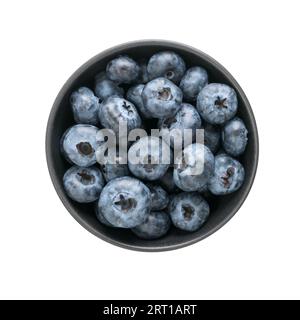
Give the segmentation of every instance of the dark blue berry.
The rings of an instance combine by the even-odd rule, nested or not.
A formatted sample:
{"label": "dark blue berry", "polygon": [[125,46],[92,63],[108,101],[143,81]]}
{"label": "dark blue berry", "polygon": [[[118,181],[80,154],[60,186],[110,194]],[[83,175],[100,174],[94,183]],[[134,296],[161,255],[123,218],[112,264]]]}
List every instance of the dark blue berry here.
{"label": "dark blue berry", "polygon": [[149,189],[140,181],[131,177],[120,177],[110,181],[102,190],[98,204],[99,209],[107,221],[116,227],[127,228],[132,228],[143,223],[149,214],[151,209],[151,194]]}
{"label": "dark blue berry", "polygon": [[174,225],[181,230],[188,231],[192,232],[198,230],[206,221],[209,215],[210,211],[209,205],[203,197],[199,193],[195,192],[182,192],[172,197],[169,204],[168,209],[171,219]]}
{"label": "dark blue berry", "polygon": [[229,194],[236,191],[240,188],[243,183],[245,175],[244,169],[241,163],[229,156],[225,154],[220,154],[215,157],[215,167],[213,176],[210,179],[208,185],[210,192],[216,195],[222,195]]}
{"label": "dark blue berry", "polygon": [[163,236],[167,233],[170,228],[171,224],[170,218],[168,214],[162,211],[152,211],[147,217],[145,222],[132,229],[133,233],[139,237],[143,239],[145,239],[150,240],[159,238]]}
{"label": "dark blue berry", "polygon": [[184,99],[187,101],[194,101],[196,100],[199,93],[208,82],[208,76],[206,71],[203,67],[195,66],[197,67],[192,67],[188,69],[181,80],[180,85],[180,87],[183,93]]}
{"label": "dark blue berry", "polygon": [[174,177],[174,181],[177,186],[184,191],[197,191],[202,189],[208,182],[212,175],[214,171],[214,156],[208,148],[202,144],[195,143],[186,147],[183,151],[182,156],[180,153],[175,160]]}
{"label": "dark blue berry", "polygon": [[63,182],[65,190],[69,197],[76,201],[80,203],[87,203],[92,202],[98,199],[101,191],[105,183],[100,170],[95,167],[84,168],[76,166],[73,166],[65,172],[63,179]]}
{"label": "dark blue berry", "polygon": [[140,73],[140,69],[138,65],[134,60],[127,56],[121,56],[114,59],[108,63],[106,70],[107,77],[111,80],[117,83],[122,84],[120,83],[129,84],[136,81],[137,81],[138,78]]}
{"label": "dark blue berry", "polygon": [[90,166],[96,163],[96,157],[95,152],[97,149],[103,142],[100,138],[101,137],[100,132],[98,128],[94,126],[85,124],[86,125],[80,124],[73,126],[66,131],[63,136],[61,140],[61,146],[62,152],[68,161],[75,164],[79,166],[86,167]]}
{"label": "dark blue berry", "polygon": [[214,83],[210,83],[203,88],[200,92],[197,99],[197,108],[202,118],[206,121],[212,124],[223,124],[227,121],[234,117],[237,111],[238,105],[237,97],[234,89],[224,84]]}
{"label": "dark blue berry", "polygon": [[177,54],[173,52],[169,51],[164,51],[155,54],[151,57],[148,63],[147,69],[148,73],[150,79],[154,79],[159,77],[163,77],[174,82],[175,83],[179,83],[185,72],[186,68],[185,63],[181,57]]}
{"label": "dark blue berry", "polygon": [[248,132],[244,123],[240,118],[236,117],[235,118],[227,122],[224,126],[222,132],[222,144],[225,151],[229,154],[233,156],[238,156],[242,154],[244,152],[247,145],[248,139],[247,134],[248,136]]}
{"label": "dark blue berry", "polygon": [[174,116],[177,113],[181,106],[182,100],[182,93],[180,89],[173,83],[167,79],[160,77],[162,78],[157,78],[151,81],[146,84],[142,93],[142,97],[145,109],[151,117],[156,118],[166,118]]}
{"label": "dark blue berry", "polygon": [[96,125],[99,123],[98,118],[99,104],[99,100],[90,89],[85,87],[82,87],[77,90],[71,94],[70,99],[70,103],[73,111],[74,119],[76,123]]}

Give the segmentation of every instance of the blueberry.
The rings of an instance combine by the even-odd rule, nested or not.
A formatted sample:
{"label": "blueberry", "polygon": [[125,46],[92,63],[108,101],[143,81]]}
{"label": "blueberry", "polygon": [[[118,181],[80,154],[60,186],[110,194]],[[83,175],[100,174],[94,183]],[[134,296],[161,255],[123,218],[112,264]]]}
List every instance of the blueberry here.
{"label": "blueberry", "polygon": [[66,159],[71,163],[73,163],[79,166],[86,167],[90,166],[96,163],[96,157],[95,152],[99,146],[104,142],[100,140],[100,132],[98,128],[94,126],[85,124],[79,124],[73,126],[66,131],[63,136],[61,140],[61,146],[62,152]]}
{"label": "blueberry", "polygon": [[226,123],[222,131],[222,144],[225,151],[229,154],[233,156],[238,156],[244,152],[247,144],[248,140],[247,136],[248,132],[244,123],[240,118],[236,117],[235,118]]}
{"label": "blueberry", "polygon": [[[129,176],[130,174],[127,163],[126,164],[127,159],[124,159],[122,154],[119,154],[118,150],[113,150],[116,152],[111,152],[108,150],[106,150],[107,146],[103,144],[103,145],[99,147],[96,151],[96,155],[97,161],[100,164],[102,173],[104,177],[107,182],[115,178],[125,176]],[[107,156],[107,158],[102,157],[106,152],[107,151],[107,153],[111,154],[111,156]]]}
{"label": "blueberry", "polygon": [[124,93],[124,90],[120,87],[117,84],[106,77],[105,73],[99,73],[95,78],[95,88],[94,86],[95,93],[101,100],[102,101],[106,99],[111,96],[116,96],[123,97]]}
{"label": "blueberry", "polygon": [[160,178],[158,182],[160,183],[160,185],[170,193],[176,192],[178,188],[177,187],[174,181],[173,176],[173,168],[169,168],[165,174]]}
{"label": "blueberry", "polygon": [[98,206],[107,221],[117,227],[128,228],[132,228],[143,223],[149,214],[151,209],[151,194],[149,189],[139,180],[131,177],[121,177],[111,180],[103,189],[99,198]]}
{"label": "blueberry", "polygon": [[140,74],[138,79],[138,83],[143,84],[145,84],[150,81],[147,69],[147,64],[149,63],[145,60],[143,60],[139,62],[140,70]]}
{"label": "blueberry", "polygon": [[182,93],[180,89],[172,82],[165,78],[158,78],[151,81],[146,84],[142,93],[142,97],[144,104],[145,108],[151,117],[158,118],[166,118],[174,116],[181,106],[182,100]]}
{"label": "blueberry", "polygon": [[168,231],[170,229],[171,223],[170,219],[168,214],[162,211],[156,211],[158,212],[152,211],[147,217],[145,222],[140,225],[139,225],[132,229],[133,233],[139,237],[143,239],[145,239],[150,240],[159,238],[165,235]]}
{"label": "blueberry", "polygon": [[169,167],[170,161],[172,154],[170,149],[168,145],[162,140],[157,137],[153,136],[146,136],[141,138],[130,147],[128,153],[128,163],[129,169],[132,173],[134,175],[139,178],[151,181],[158,179],[164,175]]}
{"label": "blueberry", "polygon": [[100,208],[99,207],[97,202],[96,201],[95,210],[97,219],[104,225],[110,227],[114,227],[104,216]]}
{"label": "blueberry", "polygon": [[118,164],[120,163],[112,164],[108,164],[110,163],[103,165],[102,164],[101,169],[106,181],[109,181],[117,177],[128,176],[130,175],[129,170],[127,164]]}
{"label": "blueberry", "polygon": [[76,166],[72,166],[72,167],[68,169],[64,175],[63,180],[63,184],[66,192],[71,199],[80,203],[87,203],[92,202],[98,199],[100,195],[102,189],[105,183],[100,170],[95,167],[84,168]]}
{"label": "blueberry", "polygon": [[[197,110],[191,105],[186,103],[182,103],[180,110],[176,114],[176,115],[170,118],[162,119],[158,120],[158,126],[160,129],[162,134],[170,141],[170,145],[174,148],[174,140],[177,146],[181,147],[180,141],[183,141],[184,135],[184,129],[192,129],[193,131],[192,138],[194,142],[196,135],[196,129],[201,129],[201,118]],[[171,135],[168,134],[173,130]],[[174,131],[173,129],[178,129]]]}
{"label": "blueberry", "polygon": [[101,103],[99,111],[99,119],[103,127],[110,129],[112,129],[115,133],[119,134],[119,123],[126,123],[128,131],[140,127],[142,123],[141,119],[134,105],[130,102],[124,99],[117,97],[113,96],[108,98]]}
{"label": "blueberry", "polygon": [[208,191],[208,184],[203,185],[199,190],[196,191],[202,194],[209,192]]}
{"label": "blueberry", "polygon": [[196,191],[201,190],[211,177],[214,171],[214,156],[208,148],[202,144],[194,143],[184,148],[183,152],[176,157],[175,162],[174,177],[174,181],[177,186],[184,191]]}
{"label": "blueberry", "polygon": [[76,91],[71,94],[70,98],[70,102],[72,109],[74,117],[75,122],[77,123],[97,125],[99,121],[98,120],[99,100],[90,89],[85,87],[81,87]]}
{"label": "blueberry", "polygon": [[199,193],[195,192],[183,192],[172,197],[169,204],[168,209],[171,219],[174,225],[179,229],[192,232],[198,230],[206,221],[209,215],[210,211],[209,206],[207,202]]}
{"label": "blueberry", "polygon": [[168,194],[160,185],[151,183],[146,183],[146,184],[149,189],[151,193],[152,200],[152,204],[151,209],[154,211],[158,210],[162,210],[166,208],[169,202],[169,198]]}
{"label": "blueberry", "polygon": [[227,121],[234,117],[236,113],[238,105],[237,97],[234,89],[224,84],[214,83],[210,83],[203,88],[200,92],[197,99],[197,108],[200,114],[204,120],[212,124],[223,124]]}
{"label": "blueberry", "polygon": [[221,135],[220,128],[214,125],[212,125],[206,122],[203,123],[204,135],[204,144],[210,149],[212,153],[216,153],[219,149],[220,145]]}
{"label": "blueberry", "polygon": [[150,79],[154,79],[159,77],[163,77],[174,82],[175,83],[179,83],[186,70],[185,62],[183,60],[179,55],[173,52],[169,51],[165,51],[154,54],[151,58],[148,63],[147,69],[148,73]]}
{"label": "blueberry", "polygon": [[188,69],[181,80],[179,87],[180,87],[183,93],[184,99],[187,101],[194,101],[196,100],[199,93],[208,82],[208,76],[207,72],[204,68],[197,66]]}
{"label": "blueberry", "polygon": [[224,154],[220,154],[215,157],[215,166],[214,173],[209,182],[208,187],[211,192],[216,195],[223,195],[228,194],[234,192],[240,188],[244,180],[245,173],[243,167],[241,163],[229,156]]}
{"label": "blueberry", "polygon": [[127,56],[120,56],[116,58],[109,62],[106,68],[107,77],[111,80],[116,82],[117,83],[121,84],[122,83],[129,84],[136,81],[138,78],[140,73],[140,69],[138,65],[134,60]]}
{"label": "blueberry", "polygon": [[145,109],[142,97],[142,92],[144,88],[144,84],[138,84],[128,89],[126,97],[128,101],[132,102],[136,107],[140,113],[142,117],[146,119],[151,117],[148,111]]}

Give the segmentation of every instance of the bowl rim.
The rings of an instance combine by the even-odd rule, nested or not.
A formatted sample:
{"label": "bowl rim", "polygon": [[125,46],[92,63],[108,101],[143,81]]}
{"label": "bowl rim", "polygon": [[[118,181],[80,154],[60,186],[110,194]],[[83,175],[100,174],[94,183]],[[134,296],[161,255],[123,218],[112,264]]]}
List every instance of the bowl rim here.
{"label": "bowl rim", "polygon": [[[210,236],[226,224],[238,211],[246,199],[253,185],[257,170],[259,155],[259,140],[256,121],[250,104],[243,90],[229,71],[213,58],[200,50],[188,45],[178,42],[168,40],[154,39],[148,39],[146,40],[140,40],[132,41],[120,44],[107,49],[94,56],[82,65],[69,77],[60,90],[54,102],[49,115],[46,131],[45,147],[48,170],[53,184],[57,194],[65,207],[76,221],[88,231],[99,238],[111,244],[130,250],[146,252],[156,252],[174,250],[188,246],[200,241]],[[175,50],[178,49],[188,51],[198,56],[207,61],[224,74],[235,87],[238,92],[243,103],[249,114],[250,121],[253,127],[253,132],[252,136],[254,148],[254,158],[253,167],[249,178],[249,182],[240,197],[236,202],[234,207],[228,215],[216,225],[205,233],[185,242],[163,246],[150,246],[130,245],[109,237],[103,234],[98,230],[89,224],[78,215],[77,211],[72,208],[56,174],[51,146],[51,133],[54,127],[54,122],[55,116],[60,106],[61,101],[73,83],[80,75],[97,62],[109,55],[117,54],[121,51],[143,46],[168,46]]]}

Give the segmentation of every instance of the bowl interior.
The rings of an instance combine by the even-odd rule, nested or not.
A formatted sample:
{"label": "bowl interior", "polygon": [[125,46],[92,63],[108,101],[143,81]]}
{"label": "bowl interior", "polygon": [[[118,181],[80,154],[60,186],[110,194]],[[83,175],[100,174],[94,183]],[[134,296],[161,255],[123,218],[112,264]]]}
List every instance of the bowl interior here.
{"label": "bowl interior", "polygon": [[[108,50],[91,59],[74,73],[64,86],[57,97],[51,112],[48,123],[46,145],[48,166],[52,180],[59,196],[66,207],[76,220],[93,233],[103,239],[126,248],[149,251],[153,251],[173,249],[193,243],[202,239],[215,231],[229,220],[239,208],[245,199],[251,187],[255,175],[258,158],[258,140],[255,120],[250,105],[242,90],[234,79],[221,65],[211,58],[198,50],[180,44],[161,41],[143,41],[122,45]],[[246,177],[242,187],[236,192],[230,195],[219,197],[208,196],[207,200],[211,208],[211,214],[206,224],[199,230],[193,233],[184,232],[174,228],[164,237],[160,239],[148,241],[137,238],[130,230],[109,228],[104,226],[95,218],[94,205],[79,204],[68,198],[63,188],[62,179],[65,172],[70,166],[63,158],[60,153],[60,138],[67,128],[74,124],[73,118],[69,102],[70,94],[80,86],[87,86],[93,89],[93,79],[96,74],[105,69],[107,63],[113,58],[121,54],[127,54],[135,59],[148,58],[154,53],[162,50],[173,50],[182,56],[188,66],[200,65],[207,69],[210,82],[218,82],[228,84],[236,90],[239,102],[238,115],[244,120],[249,132],[249,141],[245,152],[240,159],[245,168]]]}

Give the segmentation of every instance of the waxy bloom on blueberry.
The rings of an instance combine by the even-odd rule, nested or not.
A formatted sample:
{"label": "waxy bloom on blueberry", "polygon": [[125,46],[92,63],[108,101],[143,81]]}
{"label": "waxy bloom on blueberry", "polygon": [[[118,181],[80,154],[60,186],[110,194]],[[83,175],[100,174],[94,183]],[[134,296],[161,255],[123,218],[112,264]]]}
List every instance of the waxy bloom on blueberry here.
{"label": "waxy bloom on blueberry", "polygon": [[128,89],[126,97],[128,101],[132,102],[136,107],[143,118],[147,119],[151,118],[151,116],[144,106],[143,100],[142,97],[142,92],[144,88],[144,84],[138,84]]}
{"label": "waxy bloom on blueberry", "polygon": [[127,228],[132,228],[143,223],[149,214],[151,209],[151,194],[149,189],[140,180],[130,177],[120,177],[110,181],[102,190],[98,204],[99,208],[107,221],[116,227]]}
{"label": "waxy bloom on blueberry", "polygon": [[148,63],[147,69],[148,73],[150,79],[158,78],[159,77],[163,77],[174,82],[175,83],[179,83],[186,70],[185,62],[183,60],[179,55],[173,52],[169,51],[165,51],[154,54],[151,58]]}
{"label": "waxy bloom on blueberry", "polygon": [[192,232],[198,230],[206,221],[209,215],[210,211],[209,205],[205,199],[197,192],[182,192],[172,197],[169,204],[168,209],[171,219],[174,225],[181,230],[188,231]]}
{"label": "waxy bloom on blueberry", "polygon": [[145,222],[132,229],[133,233],[139,237],[143,239],[147,239],[148,240],[160,238],[166,234],[170,228],[171,224],[171,221],[169,216],[166,212],[160,211],[152,211],[147,217]]}
{"label": "waxy bloom on blueberry", "polygon": [[150,191],[151,192],[152,204],[151,208],[153,211],[162,210],[166,208],[169,202],[169,196],[168,194],[160,185],[148,182],[146,184]]}
{"label": "waxy bloom on blueberry", "polygon": [[247,145],[248,140],[247,136],[248,132],[244,123],[240,118],[236,117],[235,118],[227,122],[224,127],[222,131],[222,144],[225,151],[229,154],[233,156],[238,156],[244,152]]}
{"label": "waxy bloom on blueberry", "polygon": [[114,59],[108,63],[106,70],[107,77],[111,80],[115,82],[120,84],[122,83],[129,84],[136,81],[138,78],[140,73],[140,69],[139,66],[134,60],[127,56],[121,56]]}
{"label": "waxy bloom on blueberry", "polygon": [[212,153],[216,153],[219,150],[221,137],[221,132],[219,127],[215,125],[212,125],[206,122],[204,122],[202,127],[204,131],[204,144],[210,149]]}
{"label": "waxy bloom on blueberry", "polygon": [[63,183],[65,190],[69,197],[76,201],[80,203],[87,203],[92,202],[98,199],[101,191],[105,183],[100,170],[93,166],[88,168],[84,168],[76,166],[73,166],[65,172],[63,179]]}
{"label": "waxy bloom on blueberry", "polygon": [[211,192],[216,195],[223,195],[231,193],[237,191],[241,186],[244,180],[245,174],[244,168],[240,162],[225,154],[220,154],[215,157],[215,167],[213,176],[209,179],[208,187]]}
{"label": "waxy bloom on blueberry", "polygon": [[124,90],[111,80],[107,78],[105,73],[99,73],[95,78],[95,93],[101,100],[102,101],[108,98],[108,97],[115,96],[123,97],[124,93]]}
{"label": "waxy bloom on blueberry", "polygon": [[174,181],[177,186],[184,191],[197,191],[202,189],[207,183],[211,177],[214,171],[214,157],[211,151],[207,147],[202,144],[195,143],[188,146],[183,150],[182,154],[178,154],[175,160],[174,177]]}
{"label": "waxy bloom on blueberry", "polygon": [[190,143],[195,141],[196,135],[196,129],[201,129],[201,118],[197,110],[191,105],[186,103],[182,103],[181,107],[177,113],[172,117],[164,119],[159,120],[158,126],[161,131],[162,137],[166,137],[166,142],[170,141],[170,145],[174,148],[175,147],[183,147],[183,138],[188,139],[185,136],[185,129],[191,129],[192,131],[190,136],[191,140]]}
{"label": "waxy bloom on blueberry", "polygon": [[188,69],[181,80],[179,87],[180,87],[183,93],[184,98],[188,101],[194,101],[196,100],[199,93],[208,82],[208,75],[205,69],[201,67],[197,66],[196,67],[192,67]]}
{"label": "waxy bloom on blueberry", "polygon": [[234,89],[224,84],[214,83],[210,83],[203,88],[200,92],[197,99],[197,108],[202,118],[206,121],[212,124],[223,124],[227,121],[234,117],[237,111],[238,105],[237,97]]}
{"label": "waxy bloom on blueberry", "polygon": [[114,226],[109,222],[108,221],[104,216],[102,212],[100,207],[98,206],[98,202],[96,202],[95,205],[95,210],[96,216],[99,221],[99,222],[108,227],[116,227]]}
{"label": "waxy bloom on blueberry", "polygon": [[147,136],[141,138],[130,147],[128,153],[128,164],[129,168],[133,175],[139,178],[151,181],[158,179],[163,176],[166,172],[169,166],[171,160],[172,154],[170,149],[168,145],[161,139],[157,137],[151,136]]}
{"label": "waxy bloom on blueberry", "polygon": [[[127,163],[127,159],[122,156],[124,155],[114,148],[116,147],[109,148],[104,144],[98,148],[96,152],[96,157],[97,161],[100,165],[102,173],[104,177],[107,182],[115,178],[125,176],[129,176],[130,174]],[[104,158],[106,151],[109,155],[108,156]]]}
{"label": "waxy bloom on blueberry", "polygon": [[73,111],[74,119],[76,123],[96,125],[99,123],[98,117],[99,105],[99,100],[89,88],[84,87],[80,87],[80,88],[72,93],[70,97],[70,103]]}
{"label": "waxy bloom on blueberry", "polygon": [[113,130],[117,134],[119,134],[119,129],[120,123],[126,124],[128,131],[137,128],[141,126],[142,122],[137,110],[134,105],[130,102],[122,98],[112,96],[103,101],[100,106],[99,113],[99,119],[103,127]]}
{"label": "waxy bloom on blueberry", "polygon": [[61,146],[62,152],[68,161],[75,164],[79,166],[86,167],[90,166],[96,163],[96,159],[95,152],[97,148],[104,142],[100,139],[99,130],[97,127],[91,125],[81,124],[77,124],[68,129],[64,134],[61,140]]}
{"label": "waxy bloom on blueberry", "polygon": [[151,117],[156,118],[166,118],[174,116],[181,107],[182,99],[182,93],[180,89],[173,83],[167,79],[160,77],[162,78],[157,78],[151,81],[146,84],[142,93],[142,97],[145,109]]}

